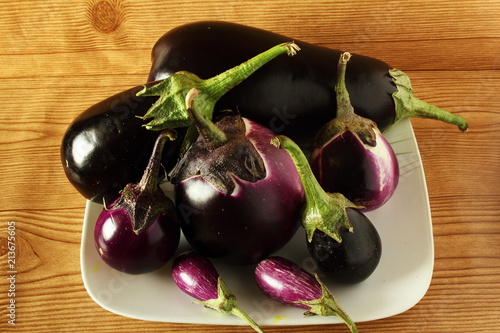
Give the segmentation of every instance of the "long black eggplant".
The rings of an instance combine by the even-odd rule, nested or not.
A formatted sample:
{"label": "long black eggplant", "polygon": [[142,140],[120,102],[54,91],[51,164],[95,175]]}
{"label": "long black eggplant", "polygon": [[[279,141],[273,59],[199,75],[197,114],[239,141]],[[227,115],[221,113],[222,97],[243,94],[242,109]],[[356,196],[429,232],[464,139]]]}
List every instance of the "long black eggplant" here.
{"label": "long black eggplant", "polygon": [[[302,51],[294,58],[280,57],[260,70],[221,98],[216,105],[216,110],[231,109],[238,108],[243,116],[260,123],[277,133],[289,136],[301,146],[310,142],[320,127],[331,119],[336,107],[335,85],[337,76],[337,64],[341,51],[323,47],[294,39]],[[186,70],[192,72],[205,79],[221,72],[278,43],[291,38],[261,29],[223,21],[201,21],[180,26],[171,30],[158,39],[152,50],[152,65],[148,81],[165,79],[179,70]],[[353,54],[346,76],[346,83],[355,112],[361,116],[375,121],[379,129],[384,132],[401,119],[410,117],[433,118],[457,125],[464,132],[468,125],[464,119],[414,97],[408,76],[379,59]]]}

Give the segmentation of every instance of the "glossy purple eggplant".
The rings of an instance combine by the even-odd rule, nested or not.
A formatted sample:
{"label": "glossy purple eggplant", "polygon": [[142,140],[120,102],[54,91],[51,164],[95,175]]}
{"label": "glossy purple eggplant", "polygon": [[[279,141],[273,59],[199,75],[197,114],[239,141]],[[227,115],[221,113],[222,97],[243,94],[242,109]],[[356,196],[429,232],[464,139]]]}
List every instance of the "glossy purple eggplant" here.
{"label": "glossy purple eggplant", "polygon": [[[286,152],[268,144],[275,135],[270,130],[237,114],[228,114],[214,124],[205,117],[192,117],[200,134],[198,138],[182,158],[169,176],[171,181],[175,186],[175,196],[183,233],[191,246],[205,256],[219,259],[233,265],[247,265],[255,263],[283,247],[295,233],[300,225],[299,214],[304,198],[302,186],[292,160]],[[194,109],[188,108],[193,115],[198,114]]]}
{"label": "glossy purple eggplant", "polygon": [[394,195],[399,179],[399,164],[395,153],[392,147],[373,121],[356,115],[352,106],[345,82],[346,70],[349,70],[348,62],[351,55],[345,51],[339,58],[337,72],[338,76],[335,88],[337,99],[337,111],[332,113],[332,120],[325,124],[316,135],[310,160],[312,170],[320,184],[326,192],[337,192],[341,193],[358,206],[364,206],[363,211],[372,211],[382,206]]}
{"label": "glossy purple eggplant", "polygon": [[[191,124],[184,108],[185,95],[192,87],[200,87],[203,97],[198,106],[207,116],[211,117],[214,105],[219,98],[236,85],[269,61],[282,54],[294,55],[299,49],[292,43],[282,43],[258,55],[252,54],[252,59],[245,59],[243,63],[224,72],[216,73],[214,77],[204,80],[189,72],[179,72],[160,82],[153,82],[123,91],[96,104],[81,113],[68,127],[61,144],[61,162],[67,178],[78,191],[86,198],[99,203],[112,200],[126,184],[138,182],[146,165],[158,131],[168,128],[176,128],[179,136],[184,137],[185,128]],[[164,150],[163,165],[167,171],[177,162],[183,140],[175,140]]]}
{"label": "glossy purple eggplant", "polygon": [[287,151],[293,159],[302,182],[305,194],[305,203],[303,207],[301,220],[306,234],[308,249],[322,271],[334,280],[341,282],[354,284],[363,281],[371,275],[378,265],[381,255],[381,240],[377,230],[366,216],[358,210],[362,207],[354,204],[340,193],[329,193],[325,192],[313,174],[306,157],[298,145],[289,138],[284,136],[277,136],[272,140],[272,144]]}
{"label": "glossy purple eggplant", "polygon": [[206,307],[214,309],[224,314],[231,314],[240,317],[258,332],[263,332],[257,323],[254,321],[238,307],[236,297],[230,290],[220,275],[211,261],[207,258],[195,252],[190,251],[180,254],[174,261],[172,267],[172,276],[174,281],[180,290],[194,298],[198,299],[200,304]]}
{"label": "glossy purple eggplant", "polygon": [[[257,28],[229,22],[217,21],[202,21],[189,23],[172,29],[159,38],[152,50],[152,67],[149,74],[149,81],[165,79],[179,70],[186,70],[194,73],[203,78],[207,78],[221,72],[282,41],[293,40],[301,47],[301,52],[294,58],[280,57],[261,70],[220,99],[216,106],[217,110],[239,107],[243,116],[260,123],[277,133],[289,136],[302,147],[308,144],[322,125],[331,119],[331,112],[336,109],[336,100],[334,90],[337,69],[335,65],[341,51],[324,47]],[[346,81],[357,114],[375,121],[381,131],[385,131],[401,119],[408,117],[434,118],[457,125],[462,130],[466,130],[467,124],[464,119],[436,107],[414,97],[409,78],[402,71],[394,69],[384,61],[361,55],[354,55]]]}
{"label": "glossy purple eggplant", "polygon": [[158,183],[158,176],[163,148],[166,140],[174,138],[172,131],[164,131],[159,135],[147,166],[139,183],[129,183],[121,192],[119,198],[104,208],[98,216],[94,230],[94,238],[97,251],[105,263],[120,271],[131,274],[141,274],[150,272],[160,268],[172,257],[178,246],[180,238],[180,228],[173,202],[163,193]]}
{"label": "glossy purple eggplant", "polygon": [[337,316],[345,322],[351,331],[353,333],[358,331],[356,325],[344,310],[342,309],[333,295],[329,290],[320,280],[317,274],[312,274],[308,272],[295,263],[282,257],[271,257],[262,261],[256,266],[255,273],[255,279],[258,286],[265,295],[281,303],[300,308],[306,309],[305,315]]}

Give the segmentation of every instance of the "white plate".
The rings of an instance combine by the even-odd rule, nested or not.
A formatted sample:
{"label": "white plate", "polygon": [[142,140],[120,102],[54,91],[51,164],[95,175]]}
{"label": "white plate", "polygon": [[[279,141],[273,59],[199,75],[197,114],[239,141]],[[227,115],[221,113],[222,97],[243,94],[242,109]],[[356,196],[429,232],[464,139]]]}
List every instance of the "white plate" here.
{"label": "white plate", "polygon": [[[339,286],[324,280],[340,304],[355,322],[369,321],[392,316],[408,310],[421,300],[429,286],[433,270],[434,256],[432,225],[425,178],[416,140],[410,122],[404,119],[387,133],[386,137],[393,146],[400,164],[400,182],[394,195],[383,207],[367,214],[380,233],[383,249],[381,261],[375,272],[364,282],[351,286]],[[143,275],[127,275],[110,268],[100,259],[94,245],[93,236],[94,223],[103,206],[88,201],[86,206],[81,249],[81,267],[84,284],[91,298],[105,309],[123,316],[150,321],[189,323],[246,325],[239,317],[222,314],[194,303],[194,299],[180,291],[174,283],[170,274],[170,263],[157,271]],[[298,325],[340,323],[339,318],[315,316],[304,318],[302,309],[286,306],[266,298],[257,288],[253,278],[252,267],[225,267],[216,263],[217,269],[237,298],[239,306],[261,325]],[[304,231],[300,229],[289,244],[277,253],[294,261],[310,271],[315,271],[314,264],[306,249]],[[181,239],[179,253],[190,249],[185,240]]]}

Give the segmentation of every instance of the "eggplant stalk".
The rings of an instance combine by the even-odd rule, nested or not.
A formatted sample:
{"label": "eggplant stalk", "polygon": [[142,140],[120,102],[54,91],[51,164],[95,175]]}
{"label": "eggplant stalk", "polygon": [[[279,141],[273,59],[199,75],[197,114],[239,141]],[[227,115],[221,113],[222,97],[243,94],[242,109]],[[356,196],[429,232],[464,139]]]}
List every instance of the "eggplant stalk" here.
{"label": "eggplant stalk", "polygon": [[175,211],[174,204],[164,193],[159,187],[158,176],[161,164],[161,158],[164,145],[167,140],[176,140],[176,131],[171,129],[161,132],[156,140],[150,160],[139,183],[128,183],[121,192],[119,199],[109,208],[114,210],[122,208],[126,210],[130,216],[132,224],[133,230],[137,235],[144,232],[154,221],[159,214],[164,211]]}
{"label": "eggplant stalk", "polygon": [[[438,120],[457,125],[461,131],[465,132],[468,128],[468,125],[464,118],[451,113],[431,104],[417,98],[413,96],[413,91],[409,77],[405,73],[400,70],[392,69],[388,71],[391,78],[392,78],[398,90],[392,94],[395,103],[396,117],[393,123],[397,123],[401,119],[412,117]],[[390,127],[384,130],[387,131]]]}
{"label": "eggplant stalk", "polygon": [[215,104],[223,95],[248,77],[265,64],[280,55],[286,53],[290,56],[295,55],[300,49],[294,42],[285,42],[277,45],[241,64],[211,78],[204,80],[192,73],[185,71],[180,71],[151,87],[144,86],[144,89],[137,93],[138,96],[159,96],[159,98],[143,117],[143,119],[153,119],[143,126],[150,130],[161,130],[170,128],[187,127],[191,125],[191,120],[186,112],[184,104],[186,96],[189,90],[196,87],[200,92],[194,103],[194,107],[202,114],[211,119],[214,111]]}
{"label": "eggplant stalk", "polygon": [[317,134],[314,141],[315,147],[322,147],[337,136],[347,131],[349,131],[356,135],[363,143],[373,147],[376,147],[376,134],[374,130],[377,126],[375,122],[367,118],[362,117],[356,114],[350,100],[346,85],[346,70],[347,64],[352,55],[347,52],[343,52],[339,58],[338,64],[337,77],[335,88],[337,104],[336,117],[323,126]]}
{"label": "eggplant stalk", "polygon": [[237,304],[237,300],[234,294],[230,290],[227,286],[223,279],[219,275],[217,283],[217,290],[218,298],[203,301],[199,301],[195,302],[203,305],[208,308],[214,309],[224,314],[231,314],[236,316],[240,318],[252,327],[255,331],[263,333],[263,331],[258,324],[241,309]]}
{"label": "eggplant stalk", "polygon": [[271,140],[271,144],[279,148],[284,149],[289,153],[295,165],[303,186],[305,194],[305,202],[302,211],[301,221],[307,236],[308,242],[312,241],[313,235],[316,230],[320,230],[338,242],[342,243],[342,238],[340,234],[341,229],[345,228],[353,233],[353,229],[346,212],[346,208],[354,208],[359,209],[363,207],[357,206],[340,193],[328,193],[323,190],[313,173],[306,157],[298,145],[289,138],[282,135],[278,135]]}

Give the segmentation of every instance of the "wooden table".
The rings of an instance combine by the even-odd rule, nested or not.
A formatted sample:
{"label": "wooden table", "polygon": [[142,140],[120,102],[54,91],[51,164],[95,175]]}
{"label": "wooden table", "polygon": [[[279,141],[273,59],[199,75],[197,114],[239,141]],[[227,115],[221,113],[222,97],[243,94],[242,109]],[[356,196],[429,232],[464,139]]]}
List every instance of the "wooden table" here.
{"label": "wooden table", "polygon": [[[412,120],[423,160],[431,205],[435,245],[435,270],[429,290],[423,299],[409,311],[393,317],[359,324],[360,332],[495,332],[500,330],[500,90],[500,8],[497,1],[418,1],[337,1],[316,3],[308,1],[131,1],[109,0],[73,1],[52,0],[48,1],[1,1],[0,89],[0,242],[0,332],[204,332],[214,330],[221,332],[252,332],[245,326],[206,326],[148,322],[126,318],[101,309],[88,295],[82,282],[79,261],[80,240],[85,201],[68,182],[63,172],[59,155],[60,140],[69,123],[83,110],[108,96],[144,82],[150,66],[150,50],[157,38],[175,26],[195,20],[219,19],[257,26],[310,42],[379,58],[409,74],[418,97],[466,118],[471,128],[465,135],[450,125],[430,120]],[[8,242],[9,221],[15,221],[16,237],[15,326],[9,324]],[[344,325],[267,327],[266,332],[347,332]]]}

